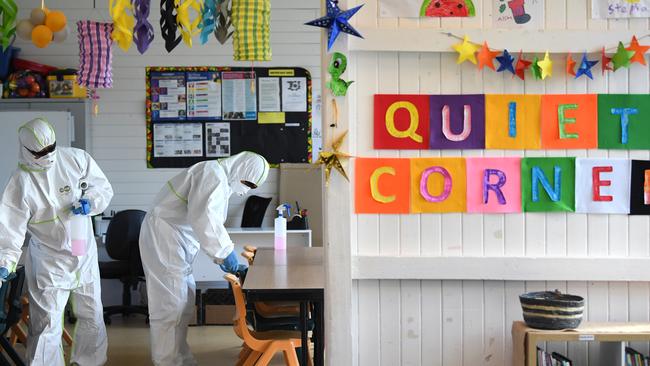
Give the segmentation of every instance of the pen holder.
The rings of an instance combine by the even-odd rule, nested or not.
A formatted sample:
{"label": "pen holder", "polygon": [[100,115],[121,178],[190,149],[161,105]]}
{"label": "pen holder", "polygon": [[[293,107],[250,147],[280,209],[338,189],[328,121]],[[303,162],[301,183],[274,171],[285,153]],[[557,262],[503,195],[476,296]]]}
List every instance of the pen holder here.
{"label": "pen holder", "polygon": [[294,216],[291,220],[287,222],[287,229],[290,230],[306,230],[308,227],[308,222],[306,217]]}

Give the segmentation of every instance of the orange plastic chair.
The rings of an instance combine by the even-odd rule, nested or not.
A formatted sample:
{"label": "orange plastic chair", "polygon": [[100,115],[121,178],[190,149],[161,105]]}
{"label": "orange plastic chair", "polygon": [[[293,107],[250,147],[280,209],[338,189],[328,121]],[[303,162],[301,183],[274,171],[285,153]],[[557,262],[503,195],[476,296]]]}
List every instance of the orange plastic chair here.
{"label": "orange plastic chair", "polygon": [[233,325],[235,332],[244,342],[244,347],[240,355],[240,359],[237,365],[250,366],[267,366],[277,352],[283,352],[285,362],[287,366],[299,366],[298,358],[295,349],[302,346],[300,332],[292,331],[280,331],[258,332],[250,330],[246,322],[246,309],[244,296],[239,281],[236,276],[227,273],[224,277],[232,286],[236,309],[236,314]]}

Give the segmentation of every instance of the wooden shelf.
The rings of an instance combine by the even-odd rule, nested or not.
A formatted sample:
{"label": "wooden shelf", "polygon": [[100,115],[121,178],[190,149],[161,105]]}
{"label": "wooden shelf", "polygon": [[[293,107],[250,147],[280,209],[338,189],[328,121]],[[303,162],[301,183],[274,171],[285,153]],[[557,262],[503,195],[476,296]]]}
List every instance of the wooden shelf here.
{"label": "wooden shelf", "polygon": [[[513,55],[522,50],[526,53],[536,53],[541,54],[548,50],[552,53],[574,53],[586,51],[590,53],[599,52],[604,45],[609,49],[615,47],[620,40],[627,44],[633,35],[640,37],[646,35],[649,31],[638,31],[623,30],[609,31],[565,30],[549,31],[493,29],[431,29],[427,28],[413,29],[406,29],[356,28],[366,39],[355,37],[347,37],[349,51],[418,52],[454,52],[452,45],[459,43],[459,39],[448,34],[452,34],[458,37],[469,36],[471,41],[478,43],[487,41],[491,49],[502,49],[507,48]],[[512,37],[516,33],[518,37]]]}

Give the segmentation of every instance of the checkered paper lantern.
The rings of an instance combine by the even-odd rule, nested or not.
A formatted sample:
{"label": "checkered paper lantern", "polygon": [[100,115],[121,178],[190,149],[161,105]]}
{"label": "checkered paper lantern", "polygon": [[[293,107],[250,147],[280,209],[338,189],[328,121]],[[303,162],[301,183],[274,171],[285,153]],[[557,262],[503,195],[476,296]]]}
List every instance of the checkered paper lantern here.
{"label": "checkered paper lantern", "polygon": [[233,37],[234,56],[234,60],[239,61],[270,61],[272,57],[270,43],[270,13],[271,9],[270,0],[233,0],[232,7],[232,21],[235,29]]}

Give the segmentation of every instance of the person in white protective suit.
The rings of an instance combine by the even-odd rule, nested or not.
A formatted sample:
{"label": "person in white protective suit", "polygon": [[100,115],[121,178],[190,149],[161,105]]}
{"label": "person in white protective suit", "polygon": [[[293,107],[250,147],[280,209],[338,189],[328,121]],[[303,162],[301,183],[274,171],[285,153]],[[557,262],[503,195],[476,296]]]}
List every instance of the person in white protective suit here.
{"label": "person in white protective suit", "polygon": [[[5,278],[17,265],[26,233],[31,235],[25,262],[30,308],[30,317],[27,350],[28,365],[61,366],[65,364],[61,342],[64,310],[70,295],[77,320],[74,341],[70,362],[81,366],[102,365],[106,362],[107,336],[103,318],[97,252],[89,216],[101,213],[108,205],[113,195],[112,188],[104,174],[89,154],[82,150],[65,147],[56,147],[55,132],[52,126],[44,119],[35,119],[19,128],[19,164],[9,181],[0,200],[0,277]],[[72,245],[70,235],[70,223],[72,215],[85,215],[87,226],[87,239],[84,254],[72,255]]]}
{"label": "person in white protective suit", "polygon": [[262,185],[268,176],[269,166],[263,156],[250,152],[244,152],[228,158],[197,163],[169,180],[156,197],[152,207],[145,217],[141,230],[139,244],[146,281],[149,308],[153,362],[157,366],[196,365],[186,340],[188,324],[191,320],[195,303],[195,284],[191,271],[193,262],[200,248],[226,272],[233,273],[240,269],[234,247],[224,225],[227,215],[229,198],[233,193],[243,196],[250,190]]}

